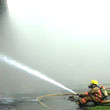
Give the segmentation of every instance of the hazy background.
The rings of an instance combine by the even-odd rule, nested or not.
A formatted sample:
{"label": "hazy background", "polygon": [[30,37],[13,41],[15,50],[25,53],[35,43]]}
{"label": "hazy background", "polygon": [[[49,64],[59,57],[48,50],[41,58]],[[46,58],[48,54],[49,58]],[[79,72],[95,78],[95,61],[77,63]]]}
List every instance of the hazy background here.
{"label": "hazy background", "polygon": [[[101,83],[105,83],[105,82],[109,83],[110,71],[110,25],[110,16],[109,12],[110,8],[110,4],[109,0],[104,1],[100,0],[94,0],[90,1],[86,0],[77,0],[79,1],[73,0],[42,0],[8,0],[7,2],[8,6],[8,10],[0,14],[0,52],[18,61],[31,67],[52,78],[70,88],[73,89],[86,88],[91,79],[97,79]],[[0,94],[3,95],[8,96],[11,94],[17,94],[25,92],[29,93],[34,92],[40,95],[48,93],[60,92],[61,89],[40,79],[30,75],[29,74],[10,66],[7,64],[0,62]]]}

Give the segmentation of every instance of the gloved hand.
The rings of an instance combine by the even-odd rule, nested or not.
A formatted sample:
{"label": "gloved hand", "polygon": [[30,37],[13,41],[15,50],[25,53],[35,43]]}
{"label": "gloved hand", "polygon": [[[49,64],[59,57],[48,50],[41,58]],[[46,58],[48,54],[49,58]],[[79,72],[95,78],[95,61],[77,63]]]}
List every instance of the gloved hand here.
{"label": "gloved hand", "polygon": [[83,98],[85,95],[81,94],[79,94],[79,97]]}

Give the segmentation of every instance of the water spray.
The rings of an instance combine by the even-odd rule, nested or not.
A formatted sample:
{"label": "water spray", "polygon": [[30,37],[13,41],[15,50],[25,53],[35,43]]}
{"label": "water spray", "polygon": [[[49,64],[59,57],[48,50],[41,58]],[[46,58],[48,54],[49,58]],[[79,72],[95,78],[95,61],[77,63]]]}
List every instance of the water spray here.
{"label": "water spray", "polygon": [[0,54],[0,61],[4,62],[12,66],[24,71],[30,74],[40,78],[41,79],[46,81],[57,86],[66,90],[74,94],[78,94],[76,92],[70,89],[58,82],[50,78],[43,74],[38,71],[31,68],[18,62],[17,61],[12,59],[9,57],[5,55]]}

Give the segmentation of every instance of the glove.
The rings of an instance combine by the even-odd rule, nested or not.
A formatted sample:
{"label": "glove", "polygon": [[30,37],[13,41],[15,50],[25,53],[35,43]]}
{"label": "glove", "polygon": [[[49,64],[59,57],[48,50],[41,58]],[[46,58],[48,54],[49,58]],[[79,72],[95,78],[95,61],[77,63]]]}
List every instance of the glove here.
{"label": "glove", "polygon": [[82,94],[80,94],[79,97],[83,98],[85,96]]}

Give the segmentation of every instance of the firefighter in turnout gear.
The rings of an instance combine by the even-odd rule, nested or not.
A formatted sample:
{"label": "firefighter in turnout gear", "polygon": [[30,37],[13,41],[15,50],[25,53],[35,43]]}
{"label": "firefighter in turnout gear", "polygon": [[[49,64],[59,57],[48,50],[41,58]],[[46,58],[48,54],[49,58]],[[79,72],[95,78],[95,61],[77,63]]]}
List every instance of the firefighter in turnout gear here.
{"label": "firefighter in turnout gear", "polygon": [[107,96],[108,95],[106,90],[104,88],[105,92],[105,96],[104,93],[102,90],[104,87],[104,86],[99,87],[98,85],[98,81],[96,80],[91,80],[91,82],[89,86],[90,89],[91,90],[82,94],[78,94],[79,96],[80,97],[76,100],[73,100],[80,106],[84,105],[91,101],[92,102],[94,102],[96,104],[100,104]]}

